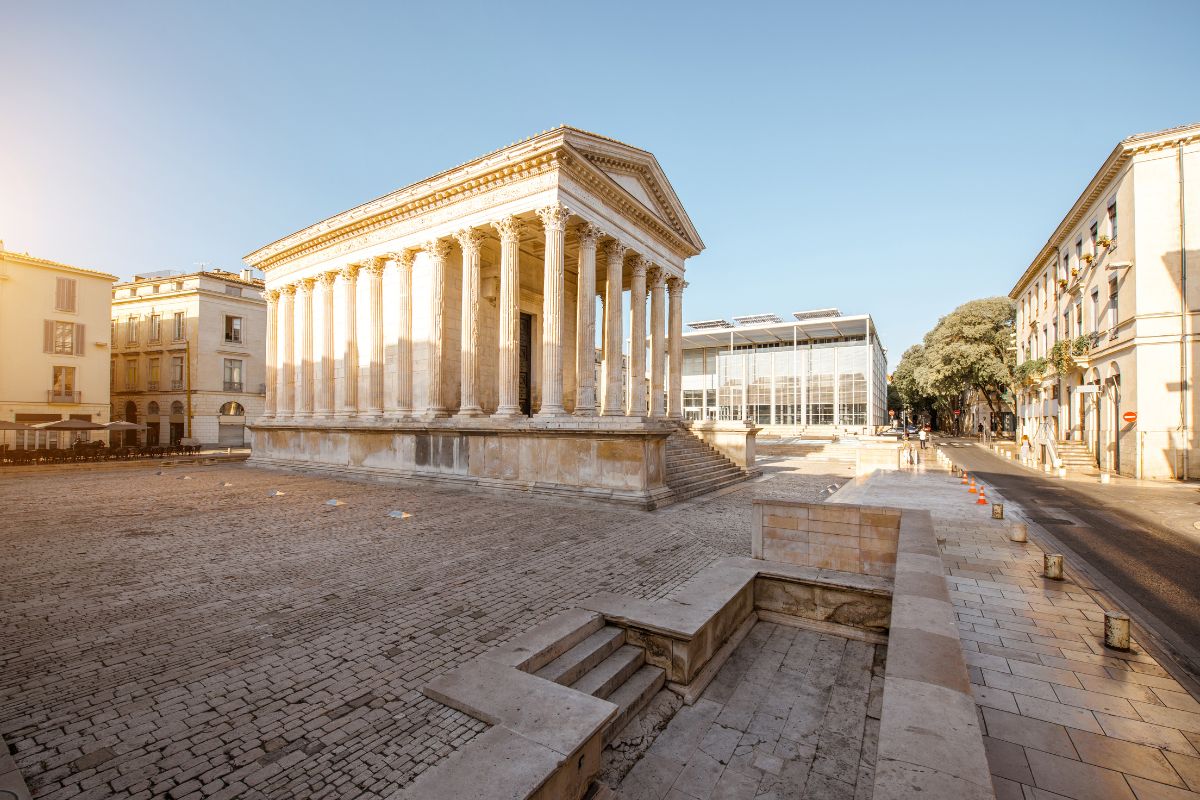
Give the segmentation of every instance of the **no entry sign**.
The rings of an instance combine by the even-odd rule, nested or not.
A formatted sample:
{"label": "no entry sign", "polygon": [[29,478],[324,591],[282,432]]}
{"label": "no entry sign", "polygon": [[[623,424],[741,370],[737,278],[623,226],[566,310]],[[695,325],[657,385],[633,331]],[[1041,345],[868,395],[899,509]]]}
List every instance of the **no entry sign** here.
{"label": "no entry sign", "polygon": [[1127,411],[1121,416],[1125,422],[1132,423],[1137,420],[1137,413],[1134,411]]}

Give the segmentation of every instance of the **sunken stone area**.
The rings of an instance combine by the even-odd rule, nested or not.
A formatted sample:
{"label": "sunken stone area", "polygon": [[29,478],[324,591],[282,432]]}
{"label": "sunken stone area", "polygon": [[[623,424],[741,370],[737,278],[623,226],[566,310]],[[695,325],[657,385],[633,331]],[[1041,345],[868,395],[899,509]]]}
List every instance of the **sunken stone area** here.
{"label": "sunken stone area", "polygon": [[880,721],[886,646],[760,621],[739,645],[694,705],[682,707],[616,789],[620,800],[705,800],[709,798],[752,798],[834,800],[870,800]]}

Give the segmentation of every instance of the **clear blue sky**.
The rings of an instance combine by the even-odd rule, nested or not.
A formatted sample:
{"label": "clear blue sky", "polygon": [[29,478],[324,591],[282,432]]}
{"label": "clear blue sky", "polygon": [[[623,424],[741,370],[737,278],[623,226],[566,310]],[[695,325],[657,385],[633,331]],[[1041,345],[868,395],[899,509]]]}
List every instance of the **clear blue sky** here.
{"label": "clear blue sky", "polygon": [[1200,1],[994,3],[516,3],[24,2],[0,1],[0,237],[12,249],[120,274],[205,264],[236,270],[243,254],[312,222],[539,131],[567,122],[655,152],[709,248],[689,263],[688,320],[833,306],[874,315],[892,364],[942,314],[971,297],[1006,293],[1109,151],[1124,136],[1200,120]]}

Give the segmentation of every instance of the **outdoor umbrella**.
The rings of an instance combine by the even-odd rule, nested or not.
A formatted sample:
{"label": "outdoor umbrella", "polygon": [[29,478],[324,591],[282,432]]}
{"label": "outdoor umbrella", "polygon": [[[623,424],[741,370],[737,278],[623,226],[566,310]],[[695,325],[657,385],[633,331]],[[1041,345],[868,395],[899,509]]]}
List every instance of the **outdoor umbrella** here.
{"label": "outdoor umbrella", "polygon": [[8,431],[31,430],[32,426],[23,423],[0,420],[0,431]]}
{"label": "outdoor umbrella", "polygon": [[62,419],[56,421],[38,424],[33,427],[46,430],[104,430],[106,426],[102,424],[96,423],[88,420],[66,419]]}
{"label": "outdoor umbrella", "polygon": [[135,423],[124,421],[113,421],[102,427],[110,431],[147,430],[149,426],[139,423]]}

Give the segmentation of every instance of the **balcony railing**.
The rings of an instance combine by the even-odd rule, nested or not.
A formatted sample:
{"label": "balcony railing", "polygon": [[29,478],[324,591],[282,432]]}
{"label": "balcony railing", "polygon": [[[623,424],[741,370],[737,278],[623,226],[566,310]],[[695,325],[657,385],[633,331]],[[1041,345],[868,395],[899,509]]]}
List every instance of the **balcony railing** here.
{"label": "balcony railing", "polygon": [[229,392],[243,392],[243,383],[239,381],[224,381],[224,391]]}
{"label": "balcony railing", "polygon": [[147,386],[148,391],[155,391],[159,389],[159,381],[148,381]]}
{"label": "balcony railing", "polygon": [[47,402],[61,404],[77,404],[81,403],[81,392],[77,391],[64,391],[52,389],[47,390]]}
{"label": "balcony railing", "polygon": [[171,380],[171,390],[182,390],[184,387],[184,380]]}

